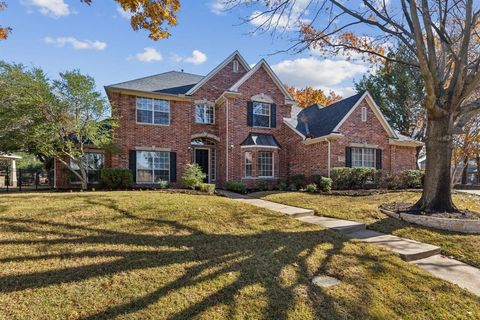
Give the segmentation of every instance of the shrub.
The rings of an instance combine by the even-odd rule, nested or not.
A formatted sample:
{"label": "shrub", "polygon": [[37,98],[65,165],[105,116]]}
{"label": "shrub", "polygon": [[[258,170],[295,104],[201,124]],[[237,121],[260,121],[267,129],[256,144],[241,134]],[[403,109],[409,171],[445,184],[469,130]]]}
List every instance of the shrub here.
{"label": "shrub", "polygon": [[325,177],[321,177],[318,184],[319,190],[323,192],[330,192],[332,188],[332,179]]}
{"label": "shrub", "polygon": [[283,191],[287,190],[287,185],[285,181],[281,180],[279,180],[276,186],[276,187],[279,191]]}
{"label": "shrub", "polygon": [[165,189],[169,187],[169,183],[168,181],[160,180],[158,183],[158,187],[161,189]]}
{"label": "shrub", "polygon": [[311,175],[309,178],[310,183],[314,183],[318,185],[320,184],[320,179],[321,181],[322,176],[318,174],[314,174],[316,175]]}
{"label": "shrub", "polygon": [[288,190],[291,191],[297,191],[297,186],[295,184],[291,183],[288,187]]}
{"label": "shrub", "polygon": [[133,179],[132,172],[128,169],[109,168],[105,168],[100,170],[100,177],[102,185],[106,188],[113,189],[121,189],[128,188],[132,187],[133,183]]}
{"label": "shrub", "polygon": [[227,181],[225,184],[225,188],[230,191],[242,194],[246,193],[246,187],[245,183],[238,181]]}
{"label": "shrub", "polygon": [[265,191],[267,188],[267,184],[265,180],[258,180],[257,183],[257,189],[260,191]]}
{"label": "shrub", "polygon": [[335,189],[343,190],[354,189],[360,189],[365,187],[368,182],[374,182],[376,170],[373,168],[332,168],[331,172],[331,176],[333,184],[332,187]]}
{"label": "shrub", "polygon": [[298,175],[294,175],[289,179],[291,180],[291,184],[295,184],[296,188],[296,189],[300,189],[304,187],[306,185],[306,181],[305,176],[304,174],[296,174]]}
{"label": "shrub", "polygon": [[305,190],[310,193],[313,193],[318,191],[317,185],[315,183],[311,183],[306,186]]}
{"label": "shrub", "polygon": [[403,183],[405,188],[422,188],[423,186],[423,180],[424,172],[421,170],[407,170],[403,172]]}
{"label": "shrub", "polygon": [[199,190],[203,192],[205,192],[209,194],[214,194],[215,192],[216,187],[215,184],[201,183],[199,186]]}
{"label": "shrub", "polygon": [[193,189],[198,188],[203,181],[206,177],[206,175],[198,164],[194,163],[195,164],[187,164],[187,165],[182,177],[182,183],[183,187]]}

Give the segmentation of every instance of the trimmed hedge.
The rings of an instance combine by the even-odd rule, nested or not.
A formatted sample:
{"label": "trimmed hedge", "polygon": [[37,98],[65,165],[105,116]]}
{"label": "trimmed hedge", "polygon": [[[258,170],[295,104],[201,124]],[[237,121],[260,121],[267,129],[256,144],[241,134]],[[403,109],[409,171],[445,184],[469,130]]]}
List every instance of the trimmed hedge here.
{"label": "trimmed hedge", "polygon": [[246,184],[240,181],[228,181],[226,182],[225,183],[225,188],[230,191],[242,194],[245,194],[247,190]]}
{"label": "trimmed hedge", "polygon": [[215,192],[216,187],[215,184],[201,183],[199,186],[199,190],[203,192],[205,192],[209,194],[214,194]]}
{"label": "trimmed hedge", "polygon": [[337,167],[331,169],[331,178],[333,183],[332,185],[333,189],[340,190],[363,189],[367,186],[368,183],[374,184],[375,180],[376,170],[373,168],[357,168]]}
{"label": "trimmed hedge", "polygon": [[321,177],[319,181],[318,186],[319,190],[323,192],[330,192],[332,188],[332,179],[325,177]]}
{"label": "trimmed hedge", "polygon": [[102,186],[109,189],[120,189],[131,188],[133,185],[133,176],[131,170],[127,169],[109,168],[105,168],[100,170],[100,177]]}
{"label": "trimmed hedge", "polygon": [[420,170],[407,170],[400,172],[391,174],[387,172],[379,171],[376,174],[376,183],[379,188],[395,190],[398,189],[406,189],[410,188],[414,189],[423,187],[424,171]]}

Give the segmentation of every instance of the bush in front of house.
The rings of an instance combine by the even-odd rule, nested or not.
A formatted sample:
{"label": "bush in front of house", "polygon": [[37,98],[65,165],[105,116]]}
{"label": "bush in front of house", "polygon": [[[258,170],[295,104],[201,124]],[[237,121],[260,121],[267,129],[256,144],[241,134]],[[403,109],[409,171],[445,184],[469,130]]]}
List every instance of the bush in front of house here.
{"label": "bush in front of house", "polygon": [[265,191],[267,188],[267,182],[264,180],[258,180],[257,183],[257,189],[260,191]]}
{"label": "bush in front of house", "polygon": [[169,186],[169,182],[164,180],[160,180],[158,183],[158,188],[163,189],[167,189]]}
{"label": "bush in front of house", "polygon": [[305,191],[306,191],[310,193],[314,193],[318,191],[318,188],[316,184],[315,183],[311,183],[307,185],[306,184]]}
{"label": "bush in front of house", "polygon": [[194,163],[195,164],[187,164],[186,168],[182,176],[182,184],[184,188],[194,189],[199,187],[203,182],[206,177],[206,175],[198,164]]}
{"label": "bush in front of house", "polygon": [[105,188],[110,189],[122,189],[131,188],[133,184],[133,176],[131,170],[127,169],[111,168],[105,168],[100,170],[100,177],[101,183]]}
{"label": "bush in front of house", "polygon": [[240,181],[227,181],[225,184],[225,188],[230,191],[242,194],[245,194],[247,189],[246,184]]}
{"label": "bush in front of house", "polygon": [[279,180],[276,186],[276,188],[280,191],[286,191],[288,186],[287,185],[285,181],[283,180]]}
{"label": "bush in front of house", "polygon": [[393,190],[413,188],[422,188],[423,182],[424,172],[421,170],[406,170],[401,172],[391,173],[380,171],[377,172],[376,177],[376,183],[378,188],[385,189]]}
{"label": "bush in front of house", "polygon": [[301,189],[306,186],[307,182],[306,183],[306,178],[304,174],[298,174],[290,177],[290,183],[295,185],[297,190]]}
{"label": "bush in front of house", "polygon": [[214,194],[215,192],[216,187],[215,184],[201,183],[199,186],[199,190],[203,192],[205,192],[209,194]]}
{"label": "bush in front of house", "polygon": [[325,177],[321,177],[318,184],[317,184],[320,191],[325,192],[330,192],[332,188],[332,179]]}
{"label": "bush in front of house", "polygon": [[291,191],[293,191],[294,192],[298,190],[296,185],[292,183],[288,186],[288,190]]}
{"label": "bush in front of house", "polygon": [[372,168],[356,168],[340,167],[336,167],[331,169],[332,188],[338,190],[362,189],[366,187],[368,183],[374,183],[375,179],[376,169]]}
{"label": "bush in front of house", "polygon": [[422,170],[407,170],[402,173],[403,177],[403,183],[406,188],[421,188],[423,187],[423,183],[424,171]]}

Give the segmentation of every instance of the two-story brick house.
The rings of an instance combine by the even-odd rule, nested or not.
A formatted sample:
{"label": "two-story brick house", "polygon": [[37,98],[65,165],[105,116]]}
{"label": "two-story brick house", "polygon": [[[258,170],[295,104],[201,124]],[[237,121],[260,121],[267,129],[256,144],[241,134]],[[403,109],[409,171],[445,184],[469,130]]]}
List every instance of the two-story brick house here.
{"label": "two-story brick house", "polygon": [[[220,186],[229,180],[243,181],[252,188],[259,179],[275,182],[297,173],[329,175],[330,169],[335,166],[372,166],[393,171],[415,168],[415,148],[420,144],[405,137],[401,137],[392,130],[368,93],[360,94],[343,100],[329,107],[312,106],[300,111],[293,99],[265,60],[261,61],[251,68],[237,51],[205,76],[173,71],[104,87],[112,106],[112,114],[120,122],[114,133],[114,141],[120,151],[108,156],[96,150],[88,158],[92,178],[101,166],[131,169],[136,185],[153,185],[162,179],[178,186],[185,166],[192,162],[198,163],[207,174],[207,180]],[[63,169],[58,164],[56,172],[57,187],[68,185]]]}

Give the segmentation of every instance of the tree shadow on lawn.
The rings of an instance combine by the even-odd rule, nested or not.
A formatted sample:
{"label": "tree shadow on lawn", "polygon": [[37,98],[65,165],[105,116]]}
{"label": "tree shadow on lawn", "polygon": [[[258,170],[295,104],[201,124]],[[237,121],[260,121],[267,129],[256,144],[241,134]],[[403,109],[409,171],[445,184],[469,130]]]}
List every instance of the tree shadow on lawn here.
{"label": "tree shadow on lawn", "polygon": [[[389,255],[379,256],[371,251],[355,250],[344,250],[347,238],[327,230],[289,231],[268,230],[250,234],[210,234],[175,221],[139,216],[119,208],[115,201],[105,198],[100,201],[87,200],[90,204],[108,207],[128,219],[143,224],[149,224],[173,228],[181,234],[156,235],[140,234],[44,220],[1,217],[0,223],[19,225],[18,232],[36,233],[39,227],[46,226],[58,237],[54,239],[14,240],[0,240],[0,246],[21,244],[36,245],[106,245],[162,247],[155,250],[90,250],[33,256],[22,256],[0,259],[0,263],[31,261],[50,259],[77,259],[91,257],[117,258],[111,261],[47,271],[0,276],[0,294],[76,282],[130,271],[171,266],[175,264],[184,264],[184,274],[167,283],[160,283],[157,289],[145,295],[105,309],[82,319],[108,319],[137,312],[147,308],[176,290],[201,285],[230,273],[238,274],[236,279],[196,301],[168,316],[168,320],[191,318],[216,306],[229,305],[227,318],[234,318],[238,302],[238,295],[241,290],[250,286],[259,285],[263,288],[266,304],[262,311],[262,318],[287,319],[300,295],[306,297],[315,317],[321,319],[352,318],[368,318],[373,297],[367,279],[351,278],[333,265],[340,262],[364,264],[370,272],[380,277],[387,273],[385,266],[395,264],[392,268],[402,268],[402,262],[390,259]],[[342,279],[346,284],[355,286],[358,301],[349,297],[334,297],[330,291],[313,286],[310,281],[316,274],[327,274]],[[282,280],[282,271],[293,265],[297,270],[295,280],[289,283]],[[312,266],[312,256],[323,258]],[[406,286],[414,290],[415,285],[407,282]]]}

